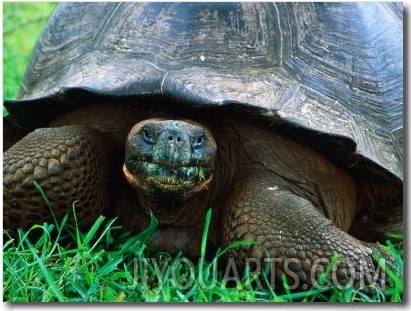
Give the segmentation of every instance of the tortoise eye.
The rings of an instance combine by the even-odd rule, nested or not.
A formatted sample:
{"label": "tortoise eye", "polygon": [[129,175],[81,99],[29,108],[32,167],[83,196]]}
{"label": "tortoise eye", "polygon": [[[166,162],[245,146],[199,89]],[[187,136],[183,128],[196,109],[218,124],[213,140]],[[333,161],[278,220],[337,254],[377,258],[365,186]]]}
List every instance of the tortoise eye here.
{"label": "tortoise eye", "polygon": [[153,144],[155,143],[155,139],[154,138],[147,129],[143,129],[142,131],[142,135],[144,139],[147,143]]}
{"label": "tortoise eye", "polygon": [[203,143],[204,143],[205,139],[204,135],[200,135],[195,141],[193,145],[194,148],[198,148],[202,147]]}

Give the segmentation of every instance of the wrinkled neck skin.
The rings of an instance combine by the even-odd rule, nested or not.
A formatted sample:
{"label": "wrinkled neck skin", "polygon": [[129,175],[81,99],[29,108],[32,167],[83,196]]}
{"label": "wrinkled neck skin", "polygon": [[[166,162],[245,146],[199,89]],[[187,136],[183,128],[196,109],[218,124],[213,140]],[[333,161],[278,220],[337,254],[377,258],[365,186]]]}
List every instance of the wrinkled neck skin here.
{"label": "wrinkled neck skin", "polygon": [[[192,226],[201,226],[203,223],[205,214],[211,206],[207,207],[210,204],[205,204],[205,202],[212,202],[212,189],[214,182],[210,181],[209,185],[196,194],[192,195],[191,197],[186,199],[167,197],[150,197],[139,191],[136,192],[141,206],[148,215],[153,214],[157,219],[160,226],[187,226],[188,223]],[[193,219],[198,220],[198,223],[194,224]]]}

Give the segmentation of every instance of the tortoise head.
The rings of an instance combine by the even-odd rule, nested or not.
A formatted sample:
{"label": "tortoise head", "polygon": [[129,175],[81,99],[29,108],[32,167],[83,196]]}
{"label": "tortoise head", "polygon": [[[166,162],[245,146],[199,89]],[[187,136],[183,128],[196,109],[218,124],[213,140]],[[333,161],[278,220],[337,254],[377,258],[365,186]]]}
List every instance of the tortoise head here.
{"label": "tortoise head", "polygon": [[149,119],[138,123],[132,128],[127,138],[125,160],[123,171],[128,181],[136,190],[140,194],[144,195],[151,200],[163,202],[170,200],[185,201],[200,191],[206,188],[212,179],[217,146],[212,134],[206,127],[194,121],[181,120]]}

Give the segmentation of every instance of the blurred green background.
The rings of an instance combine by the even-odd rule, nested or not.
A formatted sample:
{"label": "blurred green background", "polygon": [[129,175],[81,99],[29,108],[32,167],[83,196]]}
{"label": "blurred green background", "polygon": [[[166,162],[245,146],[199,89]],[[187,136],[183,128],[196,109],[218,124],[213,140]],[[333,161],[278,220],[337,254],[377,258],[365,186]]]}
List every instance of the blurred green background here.
{"label": "blurred green background", "polygon": [[[57,4],[56,2],[3,2],[3,100],[15,98],[17,94],[34,46],[49,16]],[[5,113],[3,107],[3,114]]]}

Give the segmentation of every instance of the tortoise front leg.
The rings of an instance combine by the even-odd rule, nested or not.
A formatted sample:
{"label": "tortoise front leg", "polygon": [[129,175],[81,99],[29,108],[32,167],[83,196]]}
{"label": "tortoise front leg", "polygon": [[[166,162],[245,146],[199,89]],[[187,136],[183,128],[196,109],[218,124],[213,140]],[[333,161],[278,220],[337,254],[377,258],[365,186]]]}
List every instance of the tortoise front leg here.
{"label": "tortoise front leg", "polygon": [[264,173],[249,177],[244,181],[237,182],[234,191],[235,195],[229,200],[224,218],[223,240],[226,247],[234,241],[245,240],[251,240],[256,242],[260,245],[245,246],[234,249],[228,253],[228,257],[233,257],[237,266],[244,268],[247,262],[252,263],[259,259],[259,266],[270,265],[270,271],[275,273],[277,280],[284,273],[287,277],[291,288],[307,289],[312,285],[318,284],[318,278],[326,269],[334,252],[339,253],[339,259],[334,269],[330,275],[331,281],[338,285],[344,286],[349,285],[359,286],[373,284],[377,286],[384,284],[385,278],[383,271],[379,268],[371,253],[373,245],[364,243],[337,228],[308,201],[274,185],[268,173]]}
{"label": "tortoise front leg", "polygon": [[[111,202],[110,191],[110,184],[117,154],[115,143],[104,134],[96,130],[80,126],[66,126],[66,127],[38,129],[29,134],[6,151],[3,158],[3,206],[4,228],[14,230],[21,228],[27,229],[34,224],[41,224],[45,222],[53,222],[52,213],[41,193],[35,186],[35,181],[44,192],[58,221],[67,213],[71,213],[73,203],[76,202],[76,213],[81,226],[86,226],[92,223],[98,216],[101,211],[110,206]],[[121,171],[121,162],[117,170]]]}

